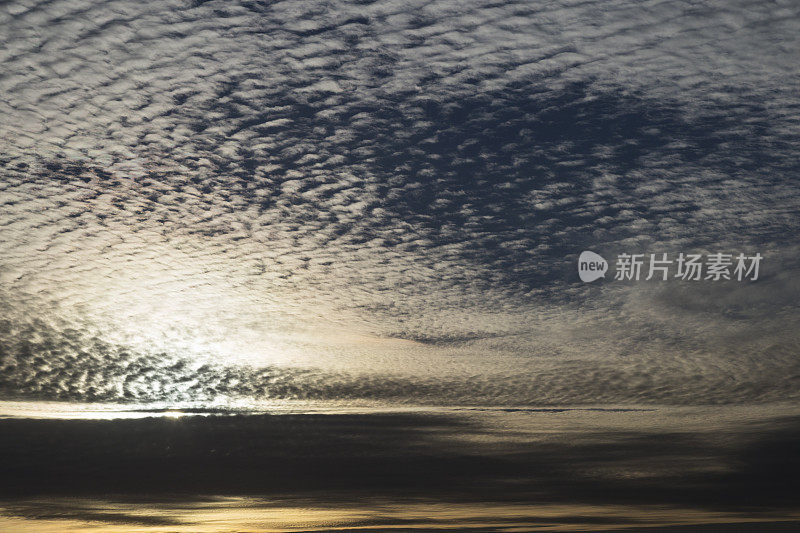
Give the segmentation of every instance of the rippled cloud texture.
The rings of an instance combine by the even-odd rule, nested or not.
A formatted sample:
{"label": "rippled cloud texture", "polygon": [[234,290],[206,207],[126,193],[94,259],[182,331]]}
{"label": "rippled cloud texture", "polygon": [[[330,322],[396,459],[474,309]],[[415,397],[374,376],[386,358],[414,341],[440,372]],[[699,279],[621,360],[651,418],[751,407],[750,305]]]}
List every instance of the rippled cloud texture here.
{"label": "rippled cloud texture", "polygon": [[[800,94],[800,8],[796,2],[666,2],[255,1],[197,2],[71,1],[13,2],[0,6],[0,169],[0,397],[88,400],[205,400],[223,397],[339,399],[367,398],[452,403],[724,403],[800,398],[798,344]],[[576,256],[586,248],[602,253],[759,252],[765,257],[758,282],[604,282],[582,285],[575,271]]]}

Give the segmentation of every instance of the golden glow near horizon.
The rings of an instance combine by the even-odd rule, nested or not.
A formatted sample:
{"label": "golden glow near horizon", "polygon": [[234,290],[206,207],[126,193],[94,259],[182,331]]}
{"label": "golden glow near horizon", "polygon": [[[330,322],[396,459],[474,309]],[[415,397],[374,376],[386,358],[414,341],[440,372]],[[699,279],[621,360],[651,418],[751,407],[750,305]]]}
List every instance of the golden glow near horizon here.
{"label": "golden glow near horizon", "polygon": [[574,531],[578,528],[590,527],[593,532],[634,526],[645,527],[737,523],[775,522],[800,518],[800,514],[784,514],[763,519],[743,518],[739,514],[664,506],[652,507],[642,506],[546,505],[482,503],[478,504],[452,503],[376,502],[362,507],[350,506],[323,508],[305,505],[301,502],[285,502],[243,497],[218,497],[198,502],[133,504],[76,498],[62,498],[54,500],[27,500],[0,508],[0,529],[20,533],[225,533],[246,531],[256,533],[290,533],[294,531],[319,531],[423,528],[449,531],[467,528],[489,528],[506,532],[543,531]]}

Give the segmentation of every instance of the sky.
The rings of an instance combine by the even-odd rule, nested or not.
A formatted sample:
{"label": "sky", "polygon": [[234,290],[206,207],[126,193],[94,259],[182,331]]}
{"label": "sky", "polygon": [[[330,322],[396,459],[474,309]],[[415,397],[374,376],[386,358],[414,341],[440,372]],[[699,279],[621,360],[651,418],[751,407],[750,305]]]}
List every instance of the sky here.
{"label": "sky", "polygon": [[[426,404],[755,404],[800,398],[799,226],[800,6],[794,1],[427,2],[252,1],[166,2],[53,0],[0,5],[0,399],[165,402],[246,399],[374,400]],[[759,253],[764,257],[757,281],[579,281],[576,264],[583,249],[611,258],[621,253]]]}

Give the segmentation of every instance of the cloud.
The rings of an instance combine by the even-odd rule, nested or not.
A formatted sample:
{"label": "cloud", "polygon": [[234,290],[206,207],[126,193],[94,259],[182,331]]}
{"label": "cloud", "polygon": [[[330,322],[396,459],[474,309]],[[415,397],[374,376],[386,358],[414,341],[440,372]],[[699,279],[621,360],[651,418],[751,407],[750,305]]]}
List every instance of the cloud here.
{"label": "cloud", "polygon": [[[145,524],[146,513],[131,515],[130,500],[144,506],[162,504],[158,518],[183,522],[197,517],[173,516],[172,512],[190,503],[214,505],[216,494],[253,495],[250,506],[278,506],[324,509],[347,507],[349,502],[364,502],[368,509],[411,517],[435,495],[435,504],[474,513],[476,506],[499,506],[497,518],[524,516],[532,521],[567,517],[590,524],[598,514],[627,523],[643,520],[652,526],[659,520],[682,523],[728,520],[795,518],[798,426],[797,417],[771,416],[753,422],[754,408],[727,409],[721,418],[709,418],[705,409],[661,410],[658,429],[651,427],[653,413],[605,413],[576,411],[568,413],[474,413],[316,414],[272,416],[187,417],[178,421],[166,419],[120,420],[1,420],[0,443],[7,453],[0,469],[17,483],[4,486],[4,494],[15,498],[2,504],[3,515],[45,519],[55,518]],[[427,510],[426,517],[458,519],[439,507]],[[116,490],[109,502],[107,494],[88,500],[110,485]],[[59,447],[40,445],[57,432]],[[46,479],[47,498],[23,499],[31,495],[40,496]],[[295,513],[284,512],[288,520],[297,520]]]}
{"label": "cloud", "polygon": [[[75,2],[21,3],[4,6],[0,130],[6,142],[0,163],[0,218],[3,396],[151,400],[236,394],[262,397],[399,398],[409,401],[556,402],[745,402],[797,397],[797,297],[797,94],[797,7],[791,3],[707,2],[689,8],[678,2],[530,5],[515,3],[295,2]],[[763,280],[751,285],[657,284],[584,286],[577,280],[574,261],[584,248],[608,257],[620,252],[761,252],[765,257]]]}

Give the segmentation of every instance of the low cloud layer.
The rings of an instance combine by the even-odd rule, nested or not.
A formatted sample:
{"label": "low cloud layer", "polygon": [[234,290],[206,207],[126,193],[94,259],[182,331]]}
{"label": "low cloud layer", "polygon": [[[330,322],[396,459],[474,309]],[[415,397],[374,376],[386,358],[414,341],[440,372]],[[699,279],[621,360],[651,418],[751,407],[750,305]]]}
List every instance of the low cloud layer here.
{"label": "low cloud layer", "polygon": [[[798,349],[798,105],[800,12],[793,2],[621,2],[587,3],[405,2],[13,2],[1,7],[0,183],[0,396],[89,400],[187,400],[224,396],[494,403],[575,403],[616,402],[717,403],[795,399],[800,393]],[[574,262],[584,248],[612,257],[618,253],[761,253],[765,258],[758,282],[600,282],[588,286],[578,281]]]}

